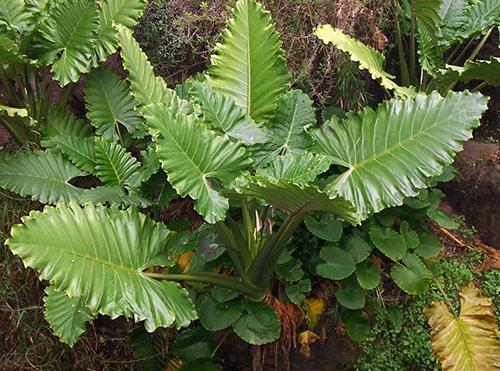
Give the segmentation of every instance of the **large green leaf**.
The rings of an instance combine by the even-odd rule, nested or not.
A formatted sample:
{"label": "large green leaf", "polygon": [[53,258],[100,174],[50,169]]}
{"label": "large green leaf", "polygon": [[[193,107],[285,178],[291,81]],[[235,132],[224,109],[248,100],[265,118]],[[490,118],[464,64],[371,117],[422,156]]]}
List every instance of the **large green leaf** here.
{"label": "large green leaf", "polygon": [[157,153],[170,182],[181,196],[188,195],[195,200],[195,208],[210,224],[224,219],[229,206],[228,200],[219,193],[216,187],[219,180],[227,186],[246,168],[251,165],[251,161],[246,150],[240,145],[231,141],[226,137],[218,137],[213,132],[196,122],[194,116],[187,116],[181,113],[174,115],[167,105],[151,105],[145,109],[145,115],[148,125],[159,132],[160,136],[157,142]]}
{"label": "large green leaf", "polygon": [[260,128],[250,118],[246,116],[242,109],[229,97],[214,91],[208,83],[193,82],[191,91],[193,98],[197,100],[201,105],[205,121],[212,127],[226,133],[233,138],[242,140],[247,145],[251,145],[264,140],[264,134]]}
{"label": "large green leaf", "polygon": [[98,23],[96,4],[94,0],[67,0],[56,4],[51,10],[51,16],[46,18],[40,28],[40,36],[36,43],[37,54],[41,54],[42,61],[53,64],[51,70],[55,79],[63,86],[71,82],[75,82],[79,79],[81,74],[90,71],[91,61],[95,39],[95,33]]}
{"label": "large green leaf", "polygon": [[285,64],[284,53],[280,45],[279,37],[272,24],[270,13],[264,10],[262,5],[253,0],[238,0],[233,11],[233,17],[228,21],[227,26],[222,35],[222,43],[217,45],[215,49],[216,54],[212,56],[212,64],[209,70],[209,81],[215,90],[232,98],[254,120],[258,123],[268,120],[272,115],[275,109],[278,96],[287,89],[289,78],[285,70]]}
{"label": "large green leaf", "polygon": [[348,53],[353,61],[358,62],[360,69],[366,69],[375,80],[380,80],[382,86],[390,90],[394,90],[400,94],[409,95],[413,95],[409,89],[398,86],[393,80],[396,77],[384,71],[385,56],[374,49],[343,33],[340,29],[334,28],[330,25],[319,25],[315,32],[316,36],[322,40],[326,44],[331,43],[341,50]]}
{"label": "large green leaf", "polygon": [[314,124],[316,120],[315,111],[311,99],[304,93],[299,90],[293,90],[281,96],[278,102],[276,114],[270,122],[268,127],[264,128],[266,138],[265,143],[259,144],[255,151],[254,157],[260,166],[264,165],[271,161],[280,154],[291,152],[302,152],[311,147],[312,143],[310,136],[305,131],[306,127]]}
{"label": "large green leaf", "polygon": [[457,29],[453,37],[460,39],[466,39],[476,34],[481,33],[492,27],[500,25],[500,2],[497,0],[481,0],[475,2],[466,9],[463,22]]}
{"label": "large green leaf", "polygon": [[86,174],[66,160],[59,154],[54,154],[51,152],[41,152],[37,154],[27,153],[21,153],[15,156],[5,158],[0,161],[0,187],[10,190],[24,196],[29,196],[43,203],[55,203],[59,201],[79,200],[81,190],[68,182],[74,178]]}
{"label": "large green leaf", "polygon": [[54,138],[59,137],[80,137],[78,138],[88,137],[92,132],[92,127],[80,119],[78,119],[66,109],[62,107],[57,107],[50,110],[49,111],[46,118],[42,123],[41,132],[42,136],[42,140],[41,144],[46,148],[50,148],[54,147]]}
{"label": "large green leaf", "polygon": [[153,68],[137,42],[133,37],[132,31],[121,25],[117,25],[119,44],[121,48],[121,55],[123,60],[123,64],[128,73],[128,78],[132,92],[138,103],[143,107],[155,103],[165,103],[172,111],[189,113],[193,110],[189,102],[180,99],[176,94],[174,90],[167,88],[166,84],[162,78],[154,75]]}
{"label": "large green leaf", "polygon": [[21,53],[19,49],[19,45],[12,40],[5,34],[0,34],[0,65],[9,65],[23,63],[28,62],[27,58]]}
{"label": "large green leaf", "polygon": [[145,327],[150,332],[161,326],[167,327],[175,322],[177,327],[186,326],[196,318],[196,313],[186,291],[173,282],[159,282],[141,273],[164,253],[168,232],[165,226],[154,222],[133,208],[122,210],[89,204],[82,208],[72,201],[68,204],[60,204],[56,207],[45,207],[44,212],[33,212],[23,219],[24,224],[16,225],[12,228],[11,237],[7,242],[11,250],[22,258],[25,265],[38,270],[40,279],[49,280],[55,289],[67,292],[71,297],[78,296],[84,305],[89,308],[92,314],[100,313],[115,318],[121,315],[140,321],[145,320]]}
{"label": "large green leaf", "polygon": [[441,75],[438,75],[434,81],[437,88],[447,88],[452,84],[459,81],[466,83],[474,80],[483,81],[487,84],[495,87],[500,85],[500,57],[491,57],[487,60],[468,61],[461,67],[459,66],[447,65],[445,69],[441,70]]}
{"label": "large green leaf", "polygon": [[438,175],[443,171],[443,167],[451,163],[455,154],[462,150],[463,142],[472,137],[472,130],[479,125],[479,119],[487,107],[487,98],[479,94],[461,93],[450,93],[444,98],[437,93],[426,95],[421,94],[403,101],[395,99],[383,103],[374,111],[368,108],[357,115],[349,114],[343,122],[332,121],[320,128],[312,131],[313,136],[325,153],[332,157],[333,162],[347,169],[325,188],[332,196],[339,195],[348,200],[352,200],[363,218],[385,208],[402,204],[404,198],[416,196],[419,190],[428,186],[430,177]]}
{"label": "large green leaf", "polygon": [[95,150],[94,138],[90,137],[62,136],[57,136],[51,139],[52,144],[68,158],[75,166],[84,171],[92,174],[96,174],[96,167],[97,163],[96,159]]}
{"label": "large green leaf", "polygon": [[133,187],[137,186],[135,174],[140,166],[139,162],[119,144],[99,138],[95,140],[95,151],[96,175],[102,180],[105,185],[110,186],[118,185],[122,187],[127,186]]}
{"label": "large green leaf", "polygon": [[360,219],[352,203],[340,197],[331,197],[314,185],[302,186],[286,180],[276,180],[261,176],[245,176],[239,178],[235,181],[234,186],[237,192],[253,197],[263,199],[275,207],[290,214],[307,213],[317,211],[324,211],[329,212],[352,224],[358,224]]}
{"label": "large green leaf", "polygon": [[424,70],[433,75],[443,63],[443,59],[442,55],[444,50],[438,43],[438,35],[440,32],[441,16],[440,18],[441,0],[412,0],[411,5],[412,14],[415,19],[419,36],[418,40],[419,44],[418,52],[420,64]]}
{"label": "large green leaf", "polygon": [[306,185],[312,183],[318,175],[327,171],[332,163],[328,156],[321,155],[316,155],[309,152],[296,153],[294,152],[289,152],[282,156],[277,156],[267,167],[257,169],[257,174],[264,176],[277,181],[280,180],[284,180],[292,182],[298,185]]}
{"label": "large green leaf", "polygon": [[87,322],[91,321],[95,317],[88,308],[84,306],[80,297],[70,297],[63,291],[59,291],[50,286],[45,290],[44,307],[44,315],[52,330],[59,338],[63,342],[71,346],[76,342],[81,334],[85,331]]}
{"label": "large green leaf", "polygon": [[92,125],[96,127],[96,132],[104,138],[118,141],[120,138],[120,129],[119,124],[124,126],[129,133],[134,133],[138,130],[142,130],[141,116],[135,109],[137,104],[131,95],[127,83],[117,75],[104,68],[93,71],[88,78],[85,90],[85,98],[88,112],[87,115],[91,121]]}
{"label": "large green leaf", "polygon": [[449,43],[456,27],[464,22],[465,16],[464,12],[467,1],[465,0],[442,0],[440,8],[439,15],[442,21],[441,36],[439,42],[445,44]]}
{"label": "large green leaf", "polygon": [[17,32],[21,32],[28,26],[30,15],[26,9],[25,4],[23,0],[0,0],[0,25],[5,24],[9,29]]}
{"label": "large green leaf", "polygon": [[94,64],[105,60],[110,55],[116,51],[118,43],[115,30],[112,24],[125,26],[123,27],[131,28],[137,23],[143,12],[146,2],[145,0],[104,0],[100,2],[99,11],[99,25],[97,33],[97,38],[94,55]]}

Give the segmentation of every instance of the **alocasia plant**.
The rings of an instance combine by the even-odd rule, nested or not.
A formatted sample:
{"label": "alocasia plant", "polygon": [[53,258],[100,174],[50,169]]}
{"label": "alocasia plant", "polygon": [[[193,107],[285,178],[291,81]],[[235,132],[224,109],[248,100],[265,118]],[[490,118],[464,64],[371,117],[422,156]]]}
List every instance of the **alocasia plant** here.
{"label": "alocasia plant", "polygon": [[[136,24],[143,11],[145,0],[106,0],[98,2],[90,0],[40,1],[8,0],[0,0],[0,80],[3,87],[7,89],[10,107],[0,105],[0,120],[20,144],[24,144],[28,141],[38,143],[40,125],[47,117],[54,89],[49,77],[49,70],[62,89],[60,101],[63,105],[72,91],[72,84],[78,81],[82,73],[86,73],[117,50],[116,32],[112,25],[120,25],[131,28]],[[17,115],[12,115],[13,108],[17,110]]]}
{"label": "alocasia plant", "polygon": [[[205,327],[215,330],[231,326],[240,337],[253,344],[263,344],[279,337],[279,321],[275,313],[263,300],[269,292],[274,272],[298,284],[288,292],[296,301],[308,286],[288,248],[301,221],[316,235],[323,225],[337,229],[318,236],[332,242],[341,236],[340,220],[355,227],[372,214],[403,203],[405,199],[419,195],[463,147],[486,107],[487,98],[466,92],[446,94],[411,94],[405,99],[394,98],[376,107],[317,125],[311,100],[302,92],[290,88],[278,36],[271,23],[270,15],[254,0],[238,0],[207,75],[199,81],[188,81],[182,98],[156,75],[126,24],[113,23],[128,81],[122,81],[105,69],[91,71],[86,89],[87,116],[95,130],[94,136],[89,123],[55,110],[41,126],[45,150],[6,158],[0,162],[0,187],[52,204],[23,218],[23,224],[15,225],[7,245],[51,284],[46,315],[59,337],[73,344],[85,321],[99,313],[144,320],[148,332],[160,326],[186,326],[198,316]],[[348,278],[336,298],[350,309],[364,306],[364,291],[377,285],[377,269],[364,260],[371,254],[352,236],[346,248],[323,247],[318,273],[334,279]],[[200,230],[187,234],[170,231],[164,223],[153,220],[154,210],[165,206],[164,191],[194,199],[194,208],[206,223]],[[63,311],[62,294],[67,295],[66,301],[86,308],[81,317],[73,317],[72,327],[55,319],[54,312]],[[415,253],[388,251],[380,250],[394,260],[402,259],[409,271],[422,263]],[[181,283],[213,285],[212,290],[199,295],[196,306]],[[378,225],[368,231],[374,243],[392,237]],[[191,243],[206,258],[197,266]],[[403,267],[392,275],[398,280],[405,281],[407,273]],[[82,187],[77,178],[86,176],[95,188]],[[188,265],[182,263],[187,253],[192,258]],[[217,263],[217,257],[226,257],[226,262]],[[126,151],[133,144],[135,152]],[[411,235],[409,227],[404,238]]]}
{"label": "alocasia plant", "polygon": [[[468,83],[473,80],[480,82],[474,90],[478,90],[485,85],[498,86],[500,73],[500,59],[493,56],[486,60],[475,60],[494,28],[500,25],[500,3],[496,0],[481,0],[470,2],[463,0],[395,0],[394,5],[396,15],[395,26],[399,59],[399,75],[403,87],[397,85],[394,76],[384,70],[384,56],[379,52],[346,35],[340,30],[327,25],[320,25],[315,34],[326,43],[332,43],[340,49],[348,53],[354,61],[359,62],[361,68],[367,70],[373,78],[379,80],[383,87],[403,95],[413,94],[407,87],[411,86],[428,93],[436,89],[444,95],[459,82]],[[409,35],[405,41],[404,34]],[[418,59],[420,66],[416,66]]]}

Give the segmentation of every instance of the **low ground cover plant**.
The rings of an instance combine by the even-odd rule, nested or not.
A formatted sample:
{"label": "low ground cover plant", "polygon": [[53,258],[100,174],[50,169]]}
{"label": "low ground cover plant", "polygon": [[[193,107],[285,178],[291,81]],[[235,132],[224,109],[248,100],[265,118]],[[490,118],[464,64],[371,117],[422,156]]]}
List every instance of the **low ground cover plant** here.
{"label": "low ground cover plant", "polygon": [[[133,318],[151,332],[160,327],[187,327],[198,318],[202,326],[189,329],[179,342],[206,338],[206,331],[230,329],[248,343],[258,345],[273,342],[280,337],[280,319],[271,306],[276,276],[283,283],[288,299],[299,306],[310,289],[312,275],[339,281],[335,299],[345,308],[343,315],[351,337],[360,339],[366,336],[357,329],[367,321],[363,311],[366,293],[376,288],[382,279],[378,255],[385,261],[394,282],[409,295],[424,292],[433,278],[425,260],[441,252],[439,243],[428,231],[421,218],[425,216],[449,223],[436,209],[442,194],[427,188],[448,177],[448,166],[478,125],[488,99],[477,92],[417,93],[413,88],[399,86],[381,70],[380,56],[329,27],[319,27],[320,38],[330,38],[332,32],[369,59],[368,67],[362,58],[356,59],[396,95],[375,108],[333,117],[318,123],[313,102],[304,92],[291,88],[279,37],[272,26],[271,17],[256,0],[238,0],[207,71],[172,89],[157,75],[130,30],[145,4],[141,2],[109,0],[96,5],[93,1],[69,0],[55,4],[30,35],[51,42],[57,25],[51,15],[67,14],[75,20],[60,26],[63,43],[49,53],[43,65],[50,65],[54,79],[63,86],[87,73],[84,87],[86,118],[77,118],[63,104],[49,107],[47,113],[33,118],[30,105],[22,115],[37,123],[40,147],[0,158],[0,187],[47,204],[42,211],[33,211],[13,228],[7,246],[51,285],[46,289],[45,314],[55,334],[68,344],[73,344],[98,314]],[[193,231],[157,218],[173,198],[191,198],[204,225]],[[101,46],[107,55],[118,48],[126,74],[125,79],[99,63]],[[19,2],[15,20],[28,18],[29,8]],[[10,30],[8,13],[2,12],[3,26]],[[308,244],[299,238],[306,226]],[[109,41],[109,48],[103,48],[101,38]],[[88,34],[78,31],[86,23]],[[2,68],[12,68],[8,60]]]}

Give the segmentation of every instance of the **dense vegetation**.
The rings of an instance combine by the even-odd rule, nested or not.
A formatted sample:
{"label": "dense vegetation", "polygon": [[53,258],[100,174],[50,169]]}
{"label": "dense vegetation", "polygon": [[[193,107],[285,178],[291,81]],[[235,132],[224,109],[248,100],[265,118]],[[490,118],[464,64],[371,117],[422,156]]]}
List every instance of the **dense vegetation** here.
{"label": "dense vegetation", "polygon": [[[265,368],[265,350],[280,345],[288,353],[301,323],[304,331],[297,335],[303,355],[310,356],[310,346],[319,339],[315,327],[333,310],[347,335],[360,345],[363,354],[357,362],[359,369],[429,368],[485,369],[497,363],[498,346],[492,298],[496,298],[497,270],[476,274],[478,252],[453,260],[431,229],[457,229],[460,225],[438,208],[444,195],[436,186],[455,177],[451,162],[479,125],[489,99],[479,92],[485,85],[499,86],[499,58],[475,59],[500,20],[500,5],[497,1],[462,2],[414,0],[395,5],[396,45],[400,70],[397,77],[385,71],[383,54],[328,24],[314,25],[317,38],[342,50],[345,63],[366,71],[381,85],[379,103],[361,108],[365,100],[340,105],[356,112],[329,107],[312,87],[310,91],[323,110],[319,115],[312,98],[298,87],[309,87],[287,71],[286,54],[268,11],[256,0],[236,0],[218,43],[212,49],[208,70],[188,69],[173,89],[158,75],[132,33],[147,3],[142,0],[66,0],[57,2],[0,0],[0,75],[5,101],[0,105],[1,121],[19,149],[0,154],[0,187],[12,194],[31,198],[32,211],[13,226],[4,244],[45,282],[44,317],[59,340],[73,347],[90,323],[104,316],[134,320],[129,338],[144,369],[180,368],[184,370],[219,369],[227,362],[216,353],[228,337],[238,338],[253,346],[253,369]],[[4,220],[17,219],[5,197]],[[83,88],[83,104],[76,108],[71,99]],[[392,306],[380,298],[383,290],[391,291]],[[473,90],[458,89],[474,80]],[[456,336],[465,328],[470,337]],[[291,367],[287,355],[283,366]]]}

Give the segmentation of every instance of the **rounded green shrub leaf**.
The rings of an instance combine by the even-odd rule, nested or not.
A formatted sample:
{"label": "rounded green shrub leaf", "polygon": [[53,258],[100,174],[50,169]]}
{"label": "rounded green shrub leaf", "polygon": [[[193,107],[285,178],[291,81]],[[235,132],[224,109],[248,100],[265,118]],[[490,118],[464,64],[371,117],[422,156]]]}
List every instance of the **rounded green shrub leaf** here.
{"label": "rounded green shrub leaf", "polygon": [[321,276],[327,278],[337,280],[343,279],[350,276],[355,270],[356,266],[352,258],[349,253],[337,247],[324,247],[320,252],[320,256],[326,263],[319,264],[316,268],[317,273]]}
{"label": "rounded green shrub leaf", "polygon": [[267,304],[260,302],[254,302],[246,301],[242,303],[245,312],[237,322],[233,326],[234,332],[241,338],[248,343],[255,345],[259,345],[273,342],[279,338],[281,328],[279,319],[275,311]]}
{"label": "rounded green shrub leaf", "polygon": [[378,249],[385,255],[396,262],[405,256],[407,252],[407,245],[405,239],[397,232],[390,228],[383,228],[376,226],[372,226],[369,232],[371,240]]}
{"label": "rounded green shrub leaf", "polygon": [[412,294],[421,294],[427,291],[432,275],[423,262],[415,255],[408,254],[407,256],[403,258],[404,267],[396,266],[391,269],[391,277],[400,288],[407,293]]}

